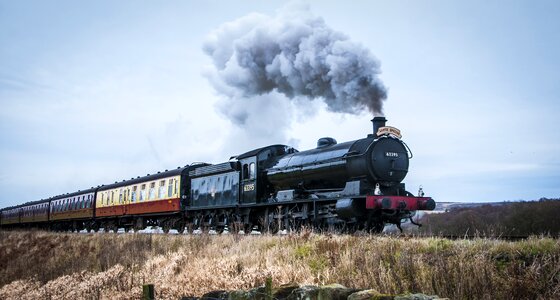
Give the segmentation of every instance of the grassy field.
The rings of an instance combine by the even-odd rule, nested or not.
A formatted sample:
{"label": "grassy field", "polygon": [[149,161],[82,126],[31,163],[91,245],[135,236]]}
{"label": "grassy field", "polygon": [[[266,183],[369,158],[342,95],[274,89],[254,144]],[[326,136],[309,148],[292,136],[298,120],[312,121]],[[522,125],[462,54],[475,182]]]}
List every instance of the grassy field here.
{"label": "grassy field", "polygon": [[67,234],[40,232],[0,232],[0,299],[140,299],[142,283],[155,283],[157,299],[178,299],[182,296],[199,296],[211,290],[247,289],[264,284],[266,278],[271,277],[275,285],[291,283],[320,285],[334,283],[356,288],[373,288],[383,293],[394,294],[419,292],[457,299],[560,299],[560,244],[558,240],[543,238],[532,238],[526,241],[512,242],[485,239],[452,241],[438,238],[403,238],[376,236],[317,235],[308,232],[297,235],[277,236],[208,235],[190,236],[174,236],[139,234]]}

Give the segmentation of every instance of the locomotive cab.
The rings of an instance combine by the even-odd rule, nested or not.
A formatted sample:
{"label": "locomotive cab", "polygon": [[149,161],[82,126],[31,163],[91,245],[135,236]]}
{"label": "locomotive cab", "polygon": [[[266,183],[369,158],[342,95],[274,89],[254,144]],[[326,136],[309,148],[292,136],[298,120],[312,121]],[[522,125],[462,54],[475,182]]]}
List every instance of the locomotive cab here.
{"label": "locomotive cab", "polygon": [[253,156],[240,160],[241,168],[241,203],[246,204],[256,203],[257,197],[257,192],[261,190],[257,185],[257,156]]}
{"label": "locomotive cab", "polygon": [[273,189],[266,176],[266,170],[276,163],[279,157],[293,153],[297,153],[297,150],[289,146],[283,145],[273,145],[261,148],[233,157],[240,163],[240,204],[252,204],[266,202],[266,199],[269,198]]}

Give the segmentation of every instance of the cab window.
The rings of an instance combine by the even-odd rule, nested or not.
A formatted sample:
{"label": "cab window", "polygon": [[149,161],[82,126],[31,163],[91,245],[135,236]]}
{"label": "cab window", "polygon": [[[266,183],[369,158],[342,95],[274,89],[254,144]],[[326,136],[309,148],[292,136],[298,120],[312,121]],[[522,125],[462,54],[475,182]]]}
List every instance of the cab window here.
{"label": "cab window", "polygon": [[255,163],[250,163],[249,168],[249,179],[255,179],[256,172],[255,171]]}
{"label": "cab window", "polygon": [[243,179],[248,179],[249,177],[249,168],[248,164],[244,164],[243,167],[243,173],[242,175]]}

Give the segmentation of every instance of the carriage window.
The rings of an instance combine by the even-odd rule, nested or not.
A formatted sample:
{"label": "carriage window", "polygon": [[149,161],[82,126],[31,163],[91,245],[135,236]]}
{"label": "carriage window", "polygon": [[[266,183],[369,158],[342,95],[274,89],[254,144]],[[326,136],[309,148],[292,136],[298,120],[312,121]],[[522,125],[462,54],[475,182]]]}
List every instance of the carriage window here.
{"label": "carriage window", "polygon": [[255,163],[251,163],[249,166],[249,179],[255,179]]}
{"label": "carriage window", "polygon": [[168,186],[168,197],[172,197],[173,193],[173,179],[169,179]]}
{"label": "carriage window", "polygon": [[151,182],[153,183],[150,183],[149,195],[149,199],[154,199],[155,197],[155,182]]}
{"label": "carriage window", "polygon": [[163,180],[159,182],[158,198],[161,199],[165,198],[165,180]]}
{"label": "carriage window", "polygon": [[119,203],[122,204],[123,202],[123,191],[122,187],[119,191]]}
{"label": "carriage window", "polygon": [[140,201],[141,201],[145,200],[146,196],[146,184],[142,184],[141,187],[140,197]]}
{"label": "carriage window", "polygon": [[132,187],[131,202],[135,202],[136,200],[136,196],[137,186],[134,186]]}

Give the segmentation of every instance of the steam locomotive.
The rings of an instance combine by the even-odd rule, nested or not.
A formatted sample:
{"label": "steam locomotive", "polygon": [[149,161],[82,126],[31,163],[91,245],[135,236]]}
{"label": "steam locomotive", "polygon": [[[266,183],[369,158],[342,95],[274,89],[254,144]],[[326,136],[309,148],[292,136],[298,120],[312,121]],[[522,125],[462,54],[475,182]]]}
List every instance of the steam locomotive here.
{"label": "steam locomotive", "polygon": [[423,192],[416,196],[408,192],[402,182],[408,171],[411,152],[402,140],[399,129],[387,126],[385,117],[374,117],[373,121],[373,133],[362,139],[341,143],[331,138],[320,138],[315,149],[300,152],[286,145],[273,145],[257,149],[232,157],[229,161],[218,164],[197,163],[158,173],[53,197],[0,210],[0,223],[2,227],[35,227],[53,230],[97,231],[102,227],[105,231],[130,230],[141,230],[149,226],[161,226],[164,232],[174,229],[180,232],[197,230],[222,232],[227,229],[234,232],[258,230],[262,232],[276,233],[281,230],[298,230],[305,227],[343,232],[366,231],[381,232],[386,224],[395,224],[400,228],[402,220],[410,219],[413,224],[412,216],[419,210],[434,210],[435,200],[423,196]]}

